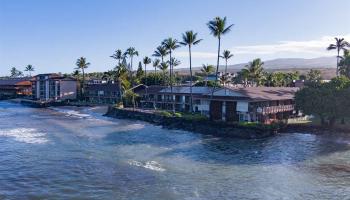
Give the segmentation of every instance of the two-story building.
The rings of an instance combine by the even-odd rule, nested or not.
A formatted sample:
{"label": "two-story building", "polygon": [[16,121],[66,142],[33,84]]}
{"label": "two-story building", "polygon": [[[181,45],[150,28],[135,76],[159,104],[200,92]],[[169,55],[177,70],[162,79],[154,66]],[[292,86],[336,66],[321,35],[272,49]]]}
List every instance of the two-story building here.
{"label": "two-story building", "polygon": [[[227,87],[214,89],[210,87],[192,87],[193,105],[193,110],[209,117],[214,120],[222,120],[230,122],[237,121],[258,122],[269,123],[275,120],[285,119],[294,114],[294,95],[298,88],[282,87]],[[156,108],[170,110],[175,106],[175,110],[185,112],[189,112],[190,108],[190,87],[173,87],[173,89],[167,87],[157,91],[146,93],[149,95],[142,94],[143,98],[141,102],[142,107],[153,108],[156,104]]]}
{"label": "two-story building", "polygon": [[106,104],[114,104],[120,101],[121,99],[121,93],[120,86],[118,83],[112,82],[100,81],[94,80],[94,82],[88,82],[85,87],[85,96],[84,94],[86,101],[87,101],[91,103]]}
{"label": "two-story building", "polygon": [[32,84],[30,80],[32,78],[28,77],[23,77],[25,78],[4,78],[0,79],[0,98],[11,98],[21,96],[30,96],[32,93]]}
{"label": "two-story building", "polygon": [[43,101],[47,101],[68,100],[72,100],[77,98],[77,80],[73,78],[69,77],[65,77],[59,74],[51,73],[49,74],[39,74],[33,77],[32,84],[32,91],[33,99]]}

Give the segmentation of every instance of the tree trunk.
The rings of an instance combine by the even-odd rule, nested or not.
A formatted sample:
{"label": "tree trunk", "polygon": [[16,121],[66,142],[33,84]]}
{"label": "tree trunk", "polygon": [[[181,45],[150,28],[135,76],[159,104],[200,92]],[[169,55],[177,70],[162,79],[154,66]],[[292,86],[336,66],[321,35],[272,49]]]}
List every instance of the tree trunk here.
{"label": "tree trunk", "polygon": [[[213,87],[211,96],[210,100],[210,104],[211,104],[213,97],[217,81],[218,77],[219,64],[220,52],[220,46],[221,40],[219,35],[218,40],[218,47],[217,62],[216,72],[215,76],[216,78],[214,82],[215,83]],[[212,119],[212,117],[210,114],[210,119]]]}
{"label": "tree trunk", "polygon": [[[218,49],[217,60],[217,64],[215,78],[216,76],[214,83],[217,83],[218,76],[219,64],[220,53],[221,39],[219,35],[218,40]],[[215,90],[216,84],[214,84],[212,91],[211,100],[213,97],[213,95]]]}
{"label": "tree trunk", "polygon": [[337,52],[337,65],[336,72],[336,76],[339,77],[339,58],[340,50],[338,47]]}
{"label": "tree trunk", "polygon": [[172,78],[173,74],[172,63],[173,65],[172,60],[172,53],[171,48],[169,52],[170,58],[170,63],[169,61],[170,67],[170,84],[171,92],[172,108],[172,112],[175,113],[175,101],[173,91],[173,80]]}
{"label": "tree trunk", "polygon": [[190,112],[193,113],[193,101],[192,86],[192,80],[193,82],[192,77],[192,72],[191,57],[191,45],[189,45],[189,53],[190,69]]}
{"label": "tree trunk", "polygon": [[84,68],[82,68],[83,77],[82,86],[82,96],[84,99],[85,101],[85,94],[84,96],[85,90],[85,77]]}

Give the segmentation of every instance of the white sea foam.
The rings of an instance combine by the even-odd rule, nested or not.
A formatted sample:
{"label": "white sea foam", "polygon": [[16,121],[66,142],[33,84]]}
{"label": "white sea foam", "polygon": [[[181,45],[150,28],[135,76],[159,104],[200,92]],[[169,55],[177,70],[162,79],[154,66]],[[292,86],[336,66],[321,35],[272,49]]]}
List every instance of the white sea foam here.
{"label": "white sea foam", "polygon": [[46,136],[46,134],[38,131],[36,129],[30,128],[15,128],[13,129],[8,129],[0,130],[0,136],[3,137],[8,137],[12,138],[17,141],[26,143],[31,144],[40,144],[47,143],[48,141],[45,136]]}
{"label": "white sea foam", "polygon": [[79,112],[79,111],[68,109],[62,109],[60,108],[53,107],[49,108],[51,109],[58,112],[63,113],[67,116],[69,116],[81,118],[85,118],[92,117],[88,114],[84,114]]}
{"label": "white sea foam", "polygon": [[135,160],[127,162],[131,165],[141,167],[155,171],[159,171],[162,172],[166,170],[160,165],[160,164],[155,161],[149,161],[142,163],[144,162],[134,161]]}

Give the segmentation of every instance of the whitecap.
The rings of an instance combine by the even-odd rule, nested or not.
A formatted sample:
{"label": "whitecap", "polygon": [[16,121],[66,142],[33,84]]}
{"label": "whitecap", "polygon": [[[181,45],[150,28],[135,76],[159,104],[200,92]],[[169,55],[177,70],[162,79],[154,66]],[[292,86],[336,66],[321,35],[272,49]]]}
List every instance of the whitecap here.
{"label": "whitecap", "polygon": [[155,171],[159,171],[162,172],[166,170],[163,168],[162,167],[158,162],[154,161],[148,161],[144,163],[142,162],[132,160],[132,161],[127,162],[129,163],[129,164],[134,166],[141,167],[151,170]]}
{"label": "whitecap", "polygon": [[19,142],[22,142],[30,144],[41,144],[49,142],[47,141],[49,140],[45,138],[46,134],[41,132],[38,132],[36,129],[32,128],[16,128],[14,129],[8,129],[0,130],[0,136],[5,137],[9,137]]}

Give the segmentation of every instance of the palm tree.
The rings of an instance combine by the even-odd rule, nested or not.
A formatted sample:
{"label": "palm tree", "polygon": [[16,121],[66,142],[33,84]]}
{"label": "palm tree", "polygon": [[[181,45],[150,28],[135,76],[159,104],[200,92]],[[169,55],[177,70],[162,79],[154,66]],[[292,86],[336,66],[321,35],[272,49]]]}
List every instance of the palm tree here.
{"label": "palm tree", "polygon": [[132,71],[133,67],[133,58],[134,56],[138,56],[139,54],[134,47],[129,47],[124,54],[124,56],[129,56],[130,58],[130,67],[129,71]]}
{"label": "palm tree", "polygon": [[339,38],[335,37],[335,42],[336,40],[335,44],[330,44],[327,49],[327,50],[331,51],[329,50],[337,50],[337,69],[336,73],[338,77],[339,75],[339,65],[340,51],[343,50],[345,51],[347,46],[348,48],[350,45],[344,38]]}
{"label": "palm tree", "polygon": [[[181,64],[181,61],[178,60],[174,57],[173,56],[171,60],[171,64],[173,67],[174,70],[174,66],[175,67]],[[167,62],[170,66],[170,62],[168,61]]]}
{"label": "palm tree", "polygon": [[205,74],[206,77],[205,86],[207,86],[208,79],[208,75],[212,73],[214,70],[214,66],[212,65],[207,65],[209,64],[205,65],[203,63],[201,71],[204,75]]}
{"label": "palm tree", "polygon": [[154,78],[154,82],[156,86],[157,84],[157,68],[158,68],[160,64],[160,60],[158,59],[154,59],[156,60],[153,60],[154,74],[155,74]]}
{"label": "palm tree", "polygon": [[164,57],[168,54],[168,50],[162,45],[161,45],[159,46],[158,46],[152,55],[152,56],[156,57],[160,57],[161,58],[161,62],[164,62]]}
{"label": "palm tree", "polygon": [[159,69],[163,72],[163,85],[165,85],[166,77],[166,72],[169,66],[167,63],[163,62],[159,65]]}
{"label": "palm tree", "polygon": [[30,72],[29,73],[30,78],[31,76],[31,72],[35,71],[33,66],[29,64],[30,65],[27,65],[24,71]]}
{"label": "palm tree", "polygon": [[[178,42],[177,40],[172,38],[168,38],[163,41],[162,44],[169,52],[170,70],[170,80],[171,94],[173,98],[173,85],[172,76],[173,69],[172,63],[173,65],[172,58],[172,53],[175,49],[179,47]],[[175,100],[173,99],[173,113],[175,113]]]}
{"label": "palm tree", "polygon": [[192,29],[191,31],[188,31],[183,34],[182,35],[182,39],[183,41],[179,43],[185,46],[188,46],[189,50],[189,54],[190,72],[190,111],[192,114],[193,110],[193,102],[192,85],[193,78],[192,71],[192,63],[191,50],[192,46],[196,45],[202,41],[202,39],[197,39],[197,33],[193,33]]}
{"label": "palm tree", "polygon": [[123,92],[124,91],[128,88],[129,84],[129,81],[127,79],[127,68],[125,64],[121,63],[116,66],[114,70],[115,72],[115,76],[117,79],[119,90],[119,99],[122,100]]}
{"label": "palm tree", "polygon": [[257,86],[259,86],[264,75],[264,70],[262,66],[264,65],[260,58],[256,58],[258,59],[254,59],[251,63],[250,61],[249,64],[245,66],[247,71],[248,71],[249,77],[253,83],[257,84]]}
{"label": "palm tree", "polygon": [[227,74],[227,63],[228,59],[229,59],[234,56],[232,55],[234,54],[230,54],[232,53],[228,50],[224,50],[222,56],[219,56],[224,59],[225,59],[225,74]]}
{"label": "palm tree", "polygon": [[83,87],[82,88],[82,95],[84,95],[85,83],[85,69],[88,68],[88,67],[90,64],[91,63],[87,62],[85,57],[81,57],[77,59],[76,63],[77,67],[76,69],[78,69],[82,70],[82,74],[83,78],[82,83]]}
{"label": "palm tree", "polygon": [[147,67],[146,69],[147,64],[150,64],[152,62],[150,58],[146,56],[145,58],[144,56],[143,63],[145,67],[145,85],[147,85]]}
{"label": "palm tree", "polygon": [[123,52],[119,49],[117,50],[116,50],[114,54],[111,56],[110,57],[115,59],[118,60],[118,64],[120,64],[122,59],[123,59],[124,55],[123,57]]}
{"label": "palm tree", "polygon": [[[217,17],[207,23],[207,25],[210,31],[213,36],[218,38],[218,50],[217,57],[216,76],[216,80],[218,79],[219,61],[220,55],[221,37],[229,32],[230,32],[231,28],[234,25],[232,24],[226,27],[226,17],[223,18]],[[213,96],[215,86],[213,89],[212,96]]]}

